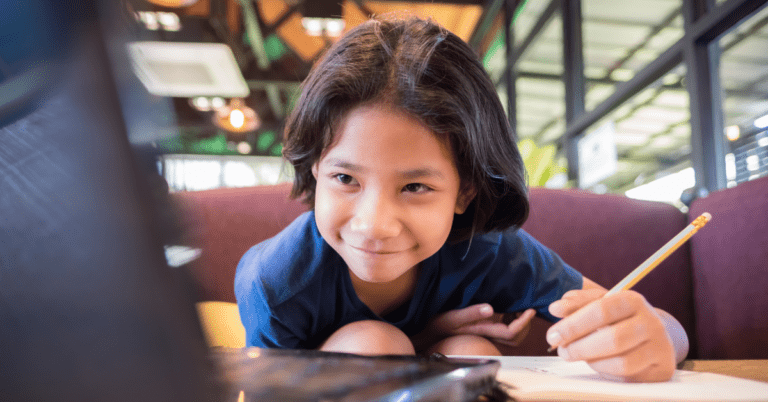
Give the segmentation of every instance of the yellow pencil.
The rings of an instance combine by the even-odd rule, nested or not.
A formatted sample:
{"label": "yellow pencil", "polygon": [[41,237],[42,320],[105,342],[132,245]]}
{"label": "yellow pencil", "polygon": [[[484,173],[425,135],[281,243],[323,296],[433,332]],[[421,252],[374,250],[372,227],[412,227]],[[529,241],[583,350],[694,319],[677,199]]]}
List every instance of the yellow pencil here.
{"label": "yellow pencil", "polygon": [[[628,290],[649,273],[707,223],[711,220],[712,215],[706,212],[698,217],[645,261],[606,293],[603,297],[609,296],[623,290]],[[548,352],[552,352],[557,346],[548,348]]]}
{"label": "yellow pencil", "polygon": [[611,289],[607,292],[605,296],[609,296],[623,290],[628,290],[650,272],[670,255],[708,222],[712,219],[711,214],[705,212],[696,219],[645,261]]}

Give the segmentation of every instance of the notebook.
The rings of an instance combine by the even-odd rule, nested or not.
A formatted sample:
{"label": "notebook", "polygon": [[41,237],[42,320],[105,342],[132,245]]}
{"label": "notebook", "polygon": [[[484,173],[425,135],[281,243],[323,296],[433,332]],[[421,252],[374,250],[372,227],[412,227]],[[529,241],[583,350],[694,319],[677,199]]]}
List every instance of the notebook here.
{"label": "notebook", "polygon": [[399,400],[436,400],[468,400],[490,388],[499,363],[491,361],[388,357],[377,358],[293,351],[247,350],[210,352],[201,330],[184,267],[170,268],[164,249],[179,238],[173,206],[165,202],[163,182],[157,173],[153,142],[175,133],[170,99],[149,96],[131,71],[124,47],[130,36],[132,15],[124,9],[126,2],[104,1],[56,2],[47,1],[3,2],[4,18],[14,24],[0,24],[0,38],[19,38],[18,49],[6,42],[0,48],[0,59],[14,61],[0,82],[0,321],[0,400],[193,401],[276,400]]}
{"label": "notebook", "polygon": [[669,381],[653,383],[627,383],[603,378],[582,361],[568,362],[556,356],[522,357],[498,357],[501,367],[496,378],[507,386],[508,393],[517,401],[677,401],[685,402],[768,401],[768,384],[761,382],[712,373],[677,370]]}

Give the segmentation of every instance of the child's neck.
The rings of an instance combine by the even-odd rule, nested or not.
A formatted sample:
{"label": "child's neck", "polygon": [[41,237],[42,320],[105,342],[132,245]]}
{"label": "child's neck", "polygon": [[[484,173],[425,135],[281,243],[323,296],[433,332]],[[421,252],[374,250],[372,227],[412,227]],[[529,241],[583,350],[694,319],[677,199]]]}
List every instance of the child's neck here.
{"label": "child's neck", "polygon": [[358,297],[365,305],[375,313],[381,317],[391,312],[412,298],[416,287],[419,271],[419,267],[414,267],[393,281],[381,283],[367,282],[360,279],[353,272],[349,271],[350,276],[353,286]]}

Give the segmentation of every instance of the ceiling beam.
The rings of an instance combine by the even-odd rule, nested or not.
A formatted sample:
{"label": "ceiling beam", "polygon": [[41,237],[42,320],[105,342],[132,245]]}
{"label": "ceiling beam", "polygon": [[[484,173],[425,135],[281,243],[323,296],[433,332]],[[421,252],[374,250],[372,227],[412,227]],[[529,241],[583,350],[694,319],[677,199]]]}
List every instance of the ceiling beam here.
{"label": "ceiling beam", "polygon": [[538,36],[551,21],[554,14],[558,9],[560,0],[551,0],[546,9],[544,10],[534,26],[513,54],[509,59],[509,63],[514,67]]}
{"label": "ceiling beam", "polygon": [[[560,5],[562,22],[563,52],[563,83],[565,90],[565,120],[568,125],[585,112],[585,87],[582,24],[581,0],[561,0]],[[580,187],[579,172],[578,142],[576,137],[563,137],[562,146],[565,151],[568,163],[568,178],[575,181],[576,185]]]}
{"label": "ceiling beam", "polygon": [[266,37],[276,32],[277,29],[289,18],[295,13],[298,12],[300,7],[299,4],[292,5],[271,24],[265,27],[263,34]]}
{"label": "ceiling beam", "polygon": [[479,49],[481,43],[483,39],[488,33],[489,30],[500,11],[506,0],[491,0],[483,7],[483,11],[478,23],[475,26],[474,30],[469,39],[468,44],[474,49]]}
{"label": "ceiling beam", "polygon": [[354,3],[357,5],[361,12],[362,12],[369,18],[371,18],[376,14],[371,10],[364,4],[363,0],[354,0]]}
{"label": "ceiling beam", "polygon": [[649,44],[653,37],[660,33],[664,29],[670,26],[675,19],[681,14],[681,8],[677,8],[669,14],[658,24],[653,26],[647,36],[635,46],[629,50],[625,56],[609,67],[605,74],[605,78],[609,78],[612,73],[623,66],[641,50]]}
{"label": "ceiling beam", "polygon": [[683,61],[683,45],[682,40],[677,42],[644,68],[636,73],[631,80],[617,84],[616,91],[593,109],[578,118],[565,129],[564,137],[573,137],[578,135],[636,94],[660,78]]}
{"label": "ceiling beam", "polygon": [[246,67],[250,60],[249,54],[240,41],[236,40],[235,35],[231,30],[226,20],[226,8],[228,3],[224,2],[214,2],[211,7],[207,21],[216,36],[217,36],[230,47],[237,63],[241,70]]}
{"label": "ceiling beam", "polygon": [[766,5],[766,0],[729,0],[722,3],[692,24],[689,34],[692,40],[698,42],[709,42],[714,40],[724,33],[735,26],[734,21],[740,21],[748,17],[759,10]]}
{"label": "ceiling beam", "polygon": [[[268,69],[270,63],[264,47],[264,38],[262,34],[253,4],[251,0],[238,0],[242,8],[245,25],[245,31],[249,40],[251,49],[256,59],[259,69],[264,70]],[[278,87],[273,85],[268,85],[263,89],[266,91],[269,103],[272,110],[277,119],[281,119],[286,115]]]}

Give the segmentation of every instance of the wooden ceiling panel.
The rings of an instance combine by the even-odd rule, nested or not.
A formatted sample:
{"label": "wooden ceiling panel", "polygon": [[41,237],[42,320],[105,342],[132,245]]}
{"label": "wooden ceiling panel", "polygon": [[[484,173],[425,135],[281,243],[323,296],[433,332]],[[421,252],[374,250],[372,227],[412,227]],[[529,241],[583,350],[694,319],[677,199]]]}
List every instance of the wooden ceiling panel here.
{"label": "wooden ceiling panel", "polygon": [[345,1],[343,5],[343,17],[345,21],[346,27],[346,31],[364,22],[369,19],[368,15],[362,10],[358,6],[354,1]]}
{"label": "wooden ceiling panel", "polygon": [[294,13],[284,22],[280,26],[277,30],[278,35],[283,39],[286,44],[290,47],[305,61],[312,61],[316,57],[325,49],[326,42],[322,37],[311,36],[306,33],[302,24],[300,14]]}
{"label": "wooden ceiling panel", "polygon": [[273,25],[283,14],[289,10],[290,6],[283,1],[279,0],[261,0],[256,2],[259,9],[259,12],[264,21],[262,21],[268,25]]}
{"label": "wooden ceiling panel", "polygon": [[[362,8],[354,1],[348,0],[343,3],[343,17],[345,21],[345,32],[366,21],[369,17],[368,12],[376,15],[417,16],[423,18],[430,18],[442,25],[466,41],[468,41],[483,12],[482,6],[476,5],[412,2],[395,2],[373,1],[361,2]],[[305,61],[312,62],[335,38],[322,38],[310,36],[306,34],[301,23],[301,12],[295,12],[280,24],[276,31],[282,40],[300,57]],[[259,8],[259,13],[265,24],[272,25],[282,18],[290,9],[290,4],[282,0],[261,0],[256,3]]]}
{"label": "wooden ceiling panel", "polygon": [[455,34],[464,40],[468,41],[483,11],[482,5],[470,5],[435,3],[413,2],[394,2],[368,1],[363,3],[365,7],[372,11],[378,15],[390,14],[400,16],[405,16],[414,15],[423,18],[430,18]]}
{"label": "wooden ceiling panel", "polygon": [[[226,9],[226,22],[230,31],[233,32],[239,32],[241,25],[240,19],[241,17],[239,4],[237,4],[237,0],[227,0],[229,3]],[[192,5],[182,8],[181,14],[185,15],[203,17],[207,18],[211,16],[211,0],[200,0]],[[221,0],[213,0],[217,2]]]}

